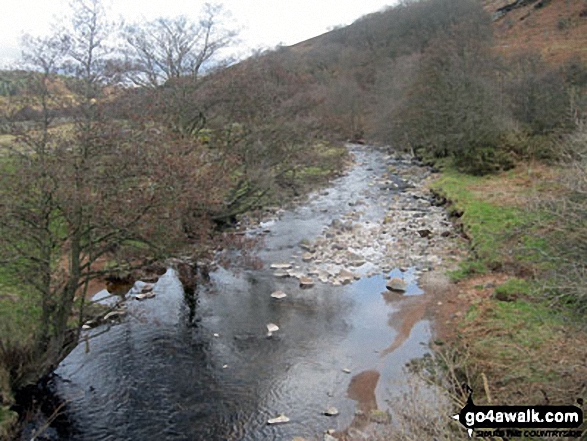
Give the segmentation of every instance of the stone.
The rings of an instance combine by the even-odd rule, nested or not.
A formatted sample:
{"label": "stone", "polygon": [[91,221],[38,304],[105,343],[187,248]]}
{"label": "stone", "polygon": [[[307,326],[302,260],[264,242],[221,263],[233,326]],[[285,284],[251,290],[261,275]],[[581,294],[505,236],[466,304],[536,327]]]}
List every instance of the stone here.
{"label": "stone", "polygon": [[142,301],[148,299],[153,298],[156,296],[155,293],[151,292],[147,292],[149,293],[144,293],[136,295],[134,298],[139,301]]}
{"label": "stone", "polygon": [[329,407],[324,413],[324,415],[329,416],[335,416],[339,415],[339,412],[337,408],[333,407]]}
{"label": "stone", "polygon": [[313,251],[313,248],[309,240],[307,239],[302,239],[302,240],[299,245],[300,247],[301,248],[306,251]]}
{"label": "stone", "polygon": [[361,258],[356,258],[358,259],[350,259],[349,262],[350,265],[355,267],[359,267],[365,264],[366,263],[365,259]]}
{"label": "stone", "polygon": [[306,277],[300,277],[299,280],[300,287],[305,288],[309,288],[314,286],[314,281],[312,278]]}
{"label": "stone", "polygon": [[339,441],[336,438],[331,435],[327,433],[325,435],[324,433],[323,441]]}
{"label": "stone", "polygon": [[424,238],[428,238],[432,235],[432,231],[428,229],[419,229],[421,230],[417,230],[417,234],[418,233],[420,237]]}
{"label": "stone", "polygon": [[274,263],[270,265],[270,269],[279,270],[283,270],[290,269],[292,268],[292,264],[288,263]]}
{"label": "stone", "polygon": [[302,260],[305,262],[309,262],[314,259],[314,255],[312,253],[308,252],[307,252],[302,255]]}
{"label": "stone", "polygon": [[272,298],[277,299],[282,299],[288,296],[287,295],[287,294],[280,290],[273,292],[271,295]]}
{"label": "stone", "polygon": [[401,279],[396,277],[397,278],[393,278],[387,282],[386,286],[388,290],[398,292],[405,292],[407,289],[407,285],[405,281]]}
{"label": "stone", "polygon": [[271,333],[279,331],[279,327],[275,324],[274,323],[270,323],[266,325],[267,328],[269,333]]}
{"label": "stone", "polygon": [[340,277],[340,282],[344,285],[352,283],[355,279],[355,274],[345,269],[341,269],[338,274],[339,279]]}
{"label": "stone", "polygon": [[288,417],[283,414],[282,414],[277,417],[269,419],[267,423],[267,424],[271,425],[288,423],[290,420]]}
{"label": "stone", "polygon": [[290,277],[290,276],[289,272],[283,270],[279,270],[274,272],[274,276],[278,278],[285,278]]}
{"label": "stone", "polygon": [[104,320],[108,320],[113,318],[117,318],[125,316],[127,313],[127,311],[125,310],[115,310],[110,312],[104,316]]}
{"label": "stone", "polygon": [[342,371],[343,372],[347,374],[350,374],[351,372],[351,370],[347,368],[343,368]]}

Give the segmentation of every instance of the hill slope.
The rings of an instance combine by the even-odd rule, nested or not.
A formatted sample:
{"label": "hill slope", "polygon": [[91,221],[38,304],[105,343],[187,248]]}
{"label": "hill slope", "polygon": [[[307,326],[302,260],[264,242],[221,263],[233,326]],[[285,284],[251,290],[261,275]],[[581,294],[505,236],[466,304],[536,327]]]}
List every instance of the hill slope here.
{"label": "hill slope", "polygon": [[531,50],[540,52],[546,61],[553,63],[560,63],[572,57],[578,57],[583,60],[587,60],[587,3],[583,0],[483,0],[483,7],[493,15],[496,44],[497,49],[502,53],[515,56],[519,52],[523,50]]}

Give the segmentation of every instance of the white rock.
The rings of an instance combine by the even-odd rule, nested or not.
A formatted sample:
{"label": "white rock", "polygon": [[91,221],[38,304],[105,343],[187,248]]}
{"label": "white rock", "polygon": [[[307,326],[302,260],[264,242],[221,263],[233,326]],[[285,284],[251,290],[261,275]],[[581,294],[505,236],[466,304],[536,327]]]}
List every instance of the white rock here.
{"label": "white rock", "polygon": [[329,407],[324,413],[324,415],[329,416],[335,416],[339,415],[339,412],[337,408],[333,407]]}
{"label": "white rock", "polygon": [[269,333],[271,333],[279,331],[279,327],[275,324],[274,323],[270,323],[266,325]]}
{"label": "white rock", "polygon": [[104,320],[107,320],[111,318],[124,316],[128,313],[124,310],[116,310],[110,312],[104,316]]}
{"label": "white rock", "polygon": [[314,286],[314,280],[308,277],[300,277],[299,279],[299,283],[301,287],[305,287],[308,288]]}
{"label": "white rock", "polygon": [[288,296],[287,295],[287,294],[280,290],[273,292],[271,295],[272,298],[277,299],[282,299]]}
{"label": "white rock", "polygon": [[277,417],[269,419],[267,423],[270,425],[271,425],[287,423],[291,420],[288,417],[283,414],[282,414]]}
{"label": "white rock", "polygon": [[270,267],[271,269],[280,270],[290,269],[292,268],[292,264],[288,263],[273,263],[275,264],[271,264]]}

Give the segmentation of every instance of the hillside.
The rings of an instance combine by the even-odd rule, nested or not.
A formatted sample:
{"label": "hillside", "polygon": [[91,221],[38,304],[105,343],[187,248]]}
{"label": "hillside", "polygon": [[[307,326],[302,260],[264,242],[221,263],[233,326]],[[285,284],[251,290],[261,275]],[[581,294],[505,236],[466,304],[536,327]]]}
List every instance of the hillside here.
{"label": "hillside", "polygon": [[[530,50],[540,52],[546,61],[554,64],[563,62],[575,56],[583,60],[587,60],[587,1],[580,0],[482,0],[483,8],[492,15],[495,44],[495,48],[502,54],[515,56],[522,51]],[[399,15],[397,8],[391,8],[386,11],[371,14],[363,17],[347,27],[334,30],[291,46],[297,53],[304,53],[324,47],[341,40],[346,40],[345,36],[354,29],[365,27],[377,28],[381,22]]]}
{"label": "hillside", "polygon": [[520,0],[512,2],[511,0],[483,0],[483,7],[492,14],[494,21],[494,29],[497,48],[501,53],[514,56],[522,50],[532,50],[540,52],[546,61],[553,63],[560,63],[572,57],[578,57],[583,60],[587,59],[587,3],[583,0]]}

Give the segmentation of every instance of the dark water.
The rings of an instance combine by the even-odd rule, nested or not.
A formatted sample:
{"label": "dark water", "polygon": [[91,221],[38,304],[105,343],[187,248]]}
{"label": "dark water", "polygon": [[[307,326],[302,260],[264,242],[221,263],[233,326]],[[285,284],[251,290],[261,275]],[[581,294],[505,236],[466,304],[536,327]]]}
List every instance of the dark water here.
{"label": "dark water", "polygon": [[[310,438],[329,428],[342,430],[351,425],[356,409],[387,408],[387,401],[404,386],[404,366],[406,362],[427,352],[426,345],[430,338],[430,323],[422,318],[420,298],[425,297],[414,283],[413,272],[403,274],[410,285],[408,293],[402,297],[386,293],[384,277],[366,277],[342,288],[321,284],[302,291],[295,280],[274,278],[269,263],[291,260],[302,238],[313,239],[335,218],[348,210],[348,203],[360,198],[365,200],[363,219],[374,221],[383,216],[382,201],[390,194],[369,183],[386,169],[381,153],[356,148],[358,165],[348,175],[337,180],[327,194],[315,195],[308,204],[284,214],[271,225],[261,255],[265,269],[232,271],[221,269],[212,274],[212,284],[198,291],[195,314],[191,315],[181,285],[170,269],[155,286],[156,298],[142,302],[129,302],[129,317],[106,333],[91,340],[89,353],[83,343],[58,367],[55,387],[59,395],[68,402],[67,412],[72,425],[71,440],[281,440],[300,436]],[[268,426],[267,419],[285,413],[292,421],[286,425]],[[266,323],[279,324],[280,329],[271,339],[266,336]],[[288,292],[288,298],[281,300],[270,299],[270,293],[278,289]],[[321,414],[330,406],[338,407],[340,415],[333,418]]]}

